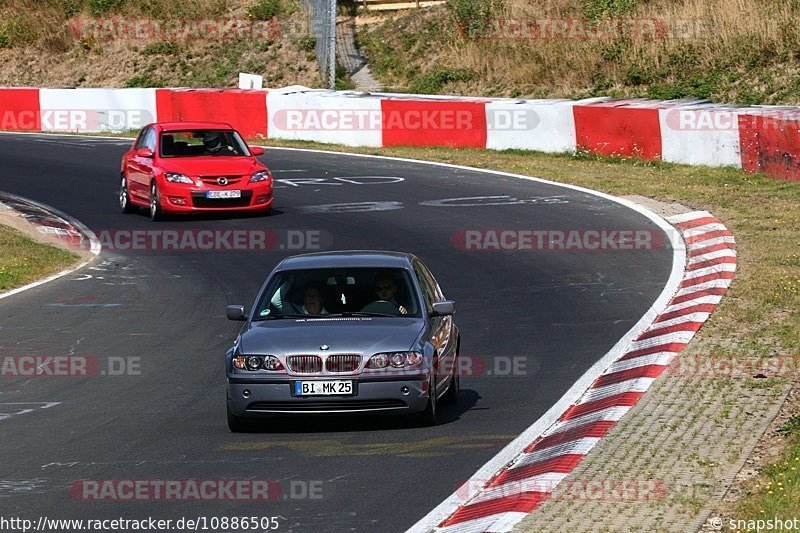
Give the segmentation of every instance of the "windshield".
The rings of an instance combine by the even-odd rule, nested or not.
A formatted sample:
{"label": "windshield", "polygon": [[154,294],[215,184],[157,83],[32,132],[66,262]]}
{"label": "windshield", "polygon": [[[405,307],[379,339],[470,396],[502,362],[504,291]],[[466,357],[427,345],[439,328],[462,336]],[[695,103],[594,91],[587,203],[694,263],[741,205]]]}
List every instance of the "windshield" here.
{"label": "windshield", "polygon": [[256,308],[253,315],[255,321],[281,318],[314,317],[329,316],[420,317],[420,306],[408,272],[402,269],[360,268],[341,269],[311,269],[282,271],[274,275]]}
{"label": "windshield", "polygon": [[189,131],[169,131],[161,133],[160,146],[160,153],[161,157],[226,156],[249,156],[250,154],[245,144],[237,132],[230,130],[193,130]]}

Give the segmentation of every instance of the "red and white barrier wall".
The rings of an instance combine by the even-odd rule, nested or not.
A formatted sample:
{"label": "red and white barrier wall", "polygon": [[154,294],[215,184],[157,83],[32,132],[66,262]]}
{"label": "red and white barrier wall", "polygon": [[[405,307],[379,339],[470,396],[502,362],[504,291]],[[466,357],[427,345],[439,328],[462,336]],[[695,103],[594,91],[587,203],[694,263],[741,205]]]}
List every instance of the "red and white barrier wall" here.
{"label": "red and white barrier wall", "polygon": [[494,100],[486,103],[486,112],[488,129],[486,148],[498,150],[512,149],[531,150],[554,153],[575,151],[577,144],[574,111],[576,105],[586,105],[602,101],[606,99],[591,99],[582,101],[560,100]]}
{"label": "red and white barrier wall", "polygon": [[78,90],[68,89],[39,89],[40,130],[48,132],[67,131],[87,131],[91,132],[110,131],[123,131],[129,129],[138,129],[156,120],[156,89],[82,89]]}
{"label": "red and white barrier wall", "polygon": [[267,90],[210,89],[64,89],[0,88],[0,130],[97,132],[137,129],[151,121],[209,120],[229,122],[248,138],[305,140],[354,146],[445,146],[461,148],[518,149],[556,153],[581,150],[612,156],[648,159],[695,165],[731,166],[788,180],[800,180],[800,108],[778,107],[733,107],[697,101],[615,100],[599,98],[582,100],[546,100],[496,99],[318,90],[297,86]]}
{"label": "red and white barrier wall", "polygon": [[266,102],[269,138],[313,141],[323,143],[333,143],[356,146],[382,147],[381,101],[377,98],[362,98],[353,93],[346,93],[323,90],[311,90],[304,87],[295,86],[268,91]]}
{"label": "red and white barrier wall", "polygon": [[172,121],[209,121],[230,123],[246,138],[267,138],[267,122],[266,91],[243,90],[235,89],[226,90],[168,89],[155,89],[155,114],[159,122]]}
{"label": "red and white barrier wall", "polygon": [[39,97],[39,89],[13,88],[0,88],[0,126],[0,130],[11,131],[41,131]]}

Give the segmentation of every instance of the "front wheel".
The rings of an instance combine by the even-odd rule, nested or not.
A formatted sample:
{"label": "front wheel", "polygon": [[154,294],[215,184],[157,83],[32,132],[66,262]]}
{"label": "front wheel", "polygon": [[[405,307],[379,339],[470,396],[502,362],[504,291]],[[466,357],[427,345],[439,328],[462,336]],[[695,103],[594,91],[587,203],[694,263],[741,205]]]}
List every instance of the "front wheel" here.
{"label": "front wheel", "polygon": [[436,426],[438,423],[438,414],[436,392],[436,380],[434,375],[431,379],[431,385],[429,393],[429,401],[424,411],[420,415],[420,422],[425,426]]}
{"label": "front wheel", "polygon": [[131,202],[127,184],[127,180],[124,174],[121,177],[121,182],[119,194],[119,200],[121,212],[124,214],[130,214],[135,212],[136,208]]}
{"label": "front wheel", "polygon": [[162,207],[161,207],[159,194],[157,186],[154,181],[151,185],[150,215],[151,220],[156,221],[164,220],[165,216]]}
{"label": "front wheel", "polygon": [[239,433],[248,431],[252,427],[246,420],[241,417],[234,415],[231,411],[229,405],[227,411],[227,421],[229,429],[232,433]]}
{"label": "front wheel", "polygon": [[460,382],[458,361],[458,357],[456,356],[453,366],[453,373],[450,384],[442,399],[443,404],[444,403],[453,405],[458,403],[458,399],[460,388]]}

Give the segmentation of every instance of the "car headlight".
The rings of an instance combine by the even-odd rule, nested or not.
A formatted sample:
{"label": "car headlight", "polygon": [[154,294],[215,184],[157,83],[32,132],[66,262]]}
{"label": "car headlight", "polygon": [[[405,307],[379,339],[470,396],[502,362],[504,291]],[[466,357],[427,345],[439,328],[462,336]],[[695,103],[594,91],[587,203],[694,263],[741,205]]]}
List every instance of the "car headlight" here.
{"label": "car headlight", "polygon": [[165,173],[165,178],[169,181],[174,183],[178,183],[193,184],[194,182],[187,176],[183,174],[177,173]]}
{"label": "car headlight", "polygon": [[252,175],[249,181],[250,183],[257,182],[268,181],[271,177],[269,171],[260,171],[253,174]]}
{"label": "car headlight", "polygon": [[394,368],[411,368],[417,366],[422,362],[423,358],[422,354],[418,352],[393,352],[389,353],[380,353],[373,355],[367,363],[366,369],[382,369],[390,366]]}
{"label": "car headlight", "polygon": [[262,366],[263,362],[263,358],[259,356],[247,356],[245,359],[245,365],[246,369],[251,371],[255,371],[259,370]]}
{"label": "car headlight", "polygon": [[371,357],[366,366],[366,368],[376,368],[374,369],[386,368],[389,364],[389,355],[384,353],[379,353],[381,354],[376,354]]}
{"label": "car headlight", "polygon": [[283,366],[280,362],[277,357],[271,356],[265,356],[263,361],[262,366],[265,370],[276,371],[283,370]]}
{"label": "car headlight", "polygon": [[270,371],[278,371],[283,370],[283,366],[280,362],[277,357],[269,355],[265,356],[251,356],[239,355],[233,358],[233,363],[234,367],[241,370],[256,371],[262,369]]}
{"label": "car headlight", "polygon": [[418,352],[407,352],[406,365],[409,367],[414,367],[420,365],[423,359],[422,354]]}

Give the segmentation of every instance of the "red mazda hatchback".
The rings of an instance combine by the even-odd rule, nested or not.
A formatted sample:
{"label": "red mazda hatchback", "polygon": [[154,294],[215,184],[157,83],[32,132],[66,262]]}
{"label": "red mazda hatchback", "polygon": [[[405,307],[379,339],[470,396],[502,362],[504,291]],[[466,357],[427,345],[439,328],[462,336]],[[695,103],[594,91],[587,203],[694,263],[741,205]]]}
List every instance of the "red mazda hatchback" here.
{"label": "red mazda hatchback", "polygon": [[267,213],[271,210],[273,198],[273,181],[270,170],[255,157],[264,154],[263,148],[248,146],[237,131],[226,123],[177,122],[151,124],[142,128],[131,149],[123,155],[121,165],[120,207],[124,213],[131,213],[148,206],[152,220],[159,220],[170,214],[185,214],[234,210]]}

